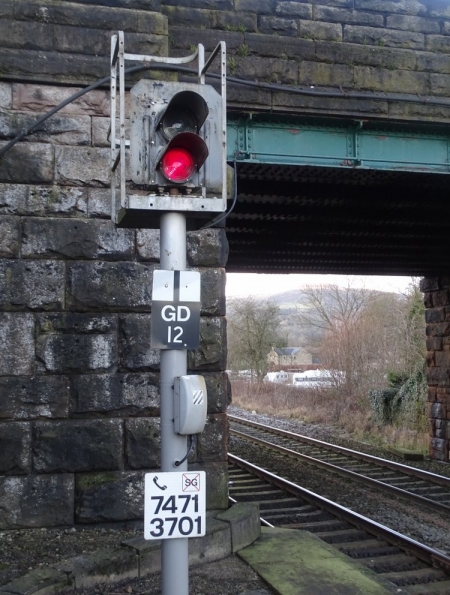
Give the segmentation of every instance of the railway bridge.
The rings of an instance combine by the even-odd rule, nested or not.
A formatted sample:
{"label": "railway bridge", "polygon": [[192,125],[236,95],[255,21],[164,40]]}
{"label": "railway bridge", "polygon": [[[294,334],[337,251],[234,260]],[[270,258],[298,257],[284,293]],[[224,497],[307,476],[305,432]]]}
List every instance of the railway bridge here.
{"label": "railway bridge", "polygon": [[[188,233],[189,264],[202,273],[201,346],[189,354],[189,369],[204,374],[208,387],[208,423],[191,458],[192,467],[208,470],[208,508],[227,507],[226,463],[228,386],[226,377],[225,272],[384,274],[421,276],[426,306],[431,457],[450,462],[450,207],[448,202],[450,95],[450,2],[444,0],[3,0],[0,9],[0,137],[2,145],[81,88],[108,75],[111,31],[124,30],[127,47],[138,53],[181,56],[201,42],[209,52],[223,39],[228,50],[228,160],[237,168],[238,200],[224,227]],[[0,157],[0,497],[5,504],[0,511],[0,528],[128,521],[142,517],[142,479],[145,471],[159,466],[159,355],[149,345],[152,273],[160,258],[155,230],[115,229],[111,222],[108,183],[108,89],[106,84],[74,100]]]}

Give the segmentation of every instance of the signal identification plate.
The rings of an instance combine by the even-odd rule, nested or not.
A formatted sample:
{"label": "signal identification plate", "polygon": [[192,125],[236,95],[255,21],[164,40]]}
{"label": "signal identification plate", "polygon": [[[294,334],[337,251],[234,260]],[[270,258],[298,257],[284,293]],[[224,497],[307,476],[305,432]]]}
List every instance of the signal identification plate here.
{"label": "signal identification plate", "polygon": [[162,349],[195,349],[199,346],[200,330],[200,273],[196,271],[178,271],[156,270],[153,274],[152,309],[151,326],[151,347]]}
{"label": "signal identification plate", "polygon": [[144,517],[144,539],[149,540],[196,537],[205,535],[206,529],[206,473],[202,471],[187,471],[183,472],[146,473],[145,478]]}

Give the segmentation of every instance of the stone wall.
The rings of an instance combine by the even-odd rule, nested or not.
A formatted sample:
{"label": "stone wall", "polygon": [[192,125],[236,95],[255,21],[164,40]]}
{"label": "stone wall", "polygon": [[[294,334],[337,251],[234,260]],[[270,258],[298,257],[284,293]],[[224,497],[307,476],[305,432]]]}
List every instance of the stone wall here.
{"label": "stone wall", "polygon": [[[425,100],[426,95],[438,99],[448,98],[450,94],[450,4],[440,0],[225,0],[218,1],[200,0],[162,0],[161,11],[168,16],[171,53],[185,53],[194,45],[202,41],[210,51],[221,38],[227,42],[228,60],[228,74],[260,82],[279,83],[307,90],[307,94],[293,94],[265,88],[252,88],[230,84],[228,99],[230,109],[284,113],[348,115],[381,119],[449,121],[450,105],[444,101],[435,103]],[[418,101],[399,101],[394,94],[414,95]],[[330,97],[322,92],[331,90],[338,91]]]}
{"label": "stone wall", "polygon": [[[66,107],[0,158],[0,502],[0,528],[34,527],[103,522],[129,522],[143,518],[143,474],[160,467],[159,390],[159,351],[150,347],[152,273],[159,261],[159,231],[115,228],[110,220],[109,155],[107,136],[109,121],[108,90],[92,91]],[[24,127],[78,90],[68,82],[82,84],[107,74],[111,30],[124,27],[136,50],[167,54],[167,24],[165,16],[147,10],[159,7],[152,1],[114,2],[115,9],[100,7],[101,2],[6,2],[0,3],[0,22],[2,45],[0,95],[0,147]],[[188,370],[205,375],[208,389],[208,422],[190,458],[191,467],[208,471],[207,507],[227,508],[226,442],[227,430],[225,411],[230,396],[225,369],[226,350],[224,284],[228,245],[223,230],[213,229],[188,233],[188,266],[201,272],[201,347],[189,353]]]}
{"label": "stone wall", "polygon": [[429,389],[428,393],[430,426],[430,454],[432,458],[448,462],[450,458],[450,277],[446,276],[431,278],[424,278],[421,283],[421,289],[425,294],[427,333],[427,362],[428,370],[427,379]]}
{"label": "stone wall", "polygon": [[0,4],[0,78],[24,81],[54,81],[81,85],[102,78],[109,74],[110,34],[120,29],[126,31],[128,51],[167,56],[167,19],[159,13],[160,0],[76,0],[72,2],[65,0],[2,0]]}
{"label": "stone wall", "polygon": [[[278,83],[306,90],[307,94],[293,94],[280,90],[228,84],[228,102],[231,109],[296,113],[350,115],[380,119],[449,121],[450,105],[445,100],[450,95],[450,5],[442,0],[112,0],[3,0],[0,4],[0,77],[5,80],[62,81],[79,84],[102,78],[108,73],[110,33],[120,28],[125,30],[126,51],[156,54],[187,55],[200,42],[210,51],[221,39],[227,42],[229,75],[261,82]],[[398,94],[411,96],[407,102],[394,98]],[[324,91],[337,91],[330,97]]]}
{"label": "stone wall", "polygon": [[[142,513],[142,479],[144,470],[159,467],[159,351],[149,348],[152,273],[159,260],[158,231],[148,230],[116,229],[110,220],[110,191],[104,187],[107,182],[107,155],[105,130],[108,110],[105,91],[96,91],[80,103],[71,105],[52,122],[44,135],[36,135],[0,163],[0,473],[0,492],[3,505],[0,514],[0,526],[7,527],[69,524],[75,522],[116,521],[139,518]],[[188,233],[189,266],[202,272],[201,346],[189,356],[189,369],[205,375],[208,386],[208,423],[190,462],[205,465],[213,471],[209,505],[218,508],[226,506],[225,457],[227,382],[225,373],[224,270],[228,246],[222,229]],[[29,116],[30,94],[39,89],[39,106],[34,100],[31,114],[33,119],[48,108],[48,101],[64,98],[68,89],[2,83],[0,87],[6,114],[2,128],[3,136],[10,136],[7,122],[24,113]]]}

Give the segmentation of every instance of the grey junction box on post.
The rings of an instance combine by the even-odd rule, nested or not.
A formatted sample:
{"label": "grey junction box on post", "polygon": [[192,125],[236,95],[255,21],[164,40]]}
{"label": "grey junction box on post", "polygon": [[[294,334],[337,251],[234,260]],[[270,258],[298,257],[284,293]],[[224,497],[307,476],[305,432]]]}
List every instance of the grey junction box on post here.
{"label": "grey junction box on post", "polygon": [[174,387],[174,429],[176,434],[189,435],[200,433],[203,431],[206,422],[207,412],[207,393],[205,380],[202,376],[196,375],[184,375],[175,378]]}

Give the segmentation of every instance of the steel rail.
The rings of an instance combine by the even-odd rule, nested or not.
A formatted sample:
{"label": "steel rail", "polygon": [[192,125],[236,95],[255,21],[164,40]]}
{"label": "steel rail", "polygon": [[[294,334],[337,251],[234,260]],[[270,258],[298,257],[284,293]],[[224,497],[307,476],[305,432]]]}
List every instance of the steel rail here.
{"label": "steel rail", "polygon": [[346,508],[326,498],[299,486],[288,480],[282,478],[235,455],[228,453],[229,462],[297,497],[303,499],[336,516],[341,520],[348,522],[389,543],[416,557],[426,563],[441,568],[450,574],[450,557],[438,551],[399,533],[385,526]]}
{"label": "steel rail", "polygon": [[379,489],[385,492],[389,492],[403,499],[417,502],[426,507],[439,512],[450,513],[450,507],[442,503],[431,500],[427,498],[380,481],[343,468],[292,450],[235,430],[231,429],[231,433],[236,436],[262,446],[303,461],[307,463],[334,473],[343,477],[349,477],[354,480],[374,488]]}
{"label": "steel rail", "polygon": [[[261,517],[260,516],[260,521],[262,525],[267,527],[274,528],[276,527],[270,523],[266,520]],[[236,504],[238,501],[230,496],[228,498],[230,504]]]}
{"label": "steel rail", "polygon": [[406,465],[350,449],[291,432],[228,414],[228,420],[275,434],[290,438],[298,442],[302,442],[314,446],[332,451],[371,463],[377,464],[415,477],[441,485],[450,489],[450,478],[419,469],[414,468]]}

